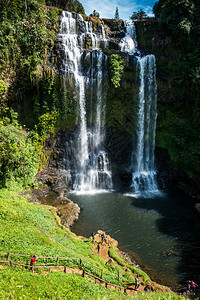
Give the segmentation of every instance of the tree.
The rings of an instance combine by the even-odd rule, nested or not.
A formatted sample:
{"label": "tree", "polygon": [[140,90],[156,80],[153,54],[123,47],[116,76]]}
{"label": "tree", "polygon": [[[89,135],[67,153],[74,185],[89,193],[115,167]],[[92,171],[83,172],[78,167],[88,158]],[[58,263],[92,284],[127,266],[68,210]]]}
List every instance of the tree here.
{"label": "tree", "polygon": [[93,13],[90,14],[91,17],[100,17],[100,14],[95,10],[94,9]]}
{"label": "tree", "polygon": [[115,19],[118,20],[119,20],[119,14],[118,7],[116,7],[115,15]]}
{"label": "tree", "polygon": [[130,18],[132,21],[137,20],[142,20],[147,17],[147,15],[141,8],[140,11],[137,12],[133,12],[132,16]]}
{"label": "tree", "polygon": [[85,14],[85,11],[81,3],[77,0],[46,0],[46,4],[49,5],[57,7],[64,10],[73,11],[80,14]]}
{"label": "tree", "polygon": [[167,2],[167,0],[160,0],[156,2],[153,8],[153,12],[155,16],[156,17],[158,17],[159,18],[162,11],[162,10]]}

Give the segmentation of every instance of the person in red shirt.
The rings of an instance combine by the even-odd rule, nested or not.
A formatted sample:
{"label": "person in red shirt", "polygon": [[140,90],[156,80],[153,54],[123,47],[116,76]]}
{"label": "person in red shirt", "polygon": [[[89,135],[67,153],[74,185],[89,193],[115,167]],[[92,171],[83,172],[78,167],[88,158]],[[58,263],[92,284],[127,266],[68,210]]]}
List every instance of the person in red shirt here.
{"label": "person in red shirt", "polygon": [[30,268],[32,271],[33,263],[37,261],[38,258],[34,255],[32,253],[31,257],[31,261],[30,264],[31,268]]}
{"label": "person in red shirt", "polygon": [[193,280],[191,281],[189,281],[190,287],[194,294],[195,295],[196,286],[197,287],[199,287]]}

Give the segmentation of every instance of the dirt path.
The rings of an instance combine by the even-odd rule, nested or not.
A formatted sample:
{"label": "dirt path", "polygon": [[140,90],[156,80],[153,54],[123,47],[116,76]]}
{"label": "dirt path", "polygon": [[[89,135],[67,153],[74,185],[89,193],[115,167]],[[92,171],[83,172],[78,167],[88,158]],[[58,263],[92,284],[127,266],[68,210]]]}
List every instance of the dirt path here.
{"label": "dirt path", "polygon": [[[95,236],[94,238],[95,248],[95,253],[101,256],[107,263],[112,262],[118,263],[114,261],[114,260],[110,258],[109,254],[109,250],[110,246],[114,243],[116,243],[116,241],[109,236],[107,235],[103,232],[99,230]],[[139,292],[144,292],[144,286],[140,285],[138,289],[139,290],[135,290],[135,284],[133,281],[133,284],[129,285],[127,290],[127,294],[136,294]],[[123,270],[124,271],[122,275],[122,276],[125,274],[126,270],[124,267],[120,266]],[[139,282],[143,281],[143,279],[139,277]],[[132,272],[131,276],[136,277],[136,274],[133,274]],[[102,239],[102,234],[104,235],[104,239]],[[99,246],[99,253],[98,250],[98,244]]]}
{"label": "dirt path", "polygon": [[[105,264],[108,264],[113,263],[118,264],[116,261],[109,256],[109,250],[112,245],[117,248],[118,242],[110,237],[110,236],[105,234],[105,232],[99,230],[95,235],[93,240],[94,246],[94,252],[98,255],[99,255],[105,260]],[[132,273],[130,269],[125,269],[127,268],[120,266],[120,267],[123,271],[121,275],[119,276],[126,276],[130,274],[130,280],[133,280],[127,284],[127,288],[126,293],[129,295],[133,295],[139,293],[144,292],[144,290],[145,286],[140,284],[140,285],[138,289],[136,291],[135,286],[135,278],[137,274]],[[83,271],[79,269],[71,269],[67,267],[65,269],[62,267],[53,267],[53,266],[46,270],[41,273],[58,272],[75,273],[82,275]],[[148,281],[147,280],[148,291],[154,290],[157,291],[163,291],[168,292],[169,288],[160,285],[154,282]],[[103,283],[97,279],[93,278],[90,277],[92,281],[93,281],[98,284],[104,285],[104,283]],[[111,289],[114,289],[114,287],[108,284],[107,288]],[[138,277],[140,283],[143,281],[143,277]],[[0,269],[4,268],[5,267],[0,265]],[[102,239],[102,234],[104,235]]]}

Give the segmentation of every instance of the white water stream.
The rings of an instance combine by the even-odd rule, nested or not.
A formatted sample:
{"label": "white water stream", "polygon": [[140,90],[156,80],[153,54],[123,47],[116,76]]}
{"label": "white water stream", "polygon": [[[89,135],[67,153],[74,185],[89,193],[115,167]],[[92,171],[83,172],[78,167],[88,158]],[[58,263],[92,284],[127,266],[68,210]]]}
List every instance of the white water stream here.
{"label": "white water stream", "polygon": [[[93,31],[92,22],[84,21],[81,15],[67,12],[62,13],[60,35],[62,39],[65,56],[64,63],[64,73],[66,77],[71,76],[75,83],[76,96],[78,103],[78,112],[80,127],[78,136],[76,141],[71,145],[73,154],[74,170],[69,168],[66,172],[68,174],[67,179],[70,179],[72,183],[72,190],[78,193],[92,193],[104,190],[110,190],[112,187],[112,175],[109,169],[109,161],[108,156],[104,148],[104,132],[105,100],[106,92],[104,84],[105,73],[107,62],[107,58],[100,49],[96,48],[101,41],[105,47],[106,43],[105,32],[103,26],[99,27],[98,36]],[[86,99],[86,91],[90,90],[92,107],[89,109],[93,112],[89,121],[86,112],[86,107],[88,99]],[[86,39],[90,40],[91,48],[87,55],[85,50],[86,44]],[[88,65],[86,70],[83,69],[86,64]]]}
{"label": "white water stream", "polygon": [[135,55],[139,77],[139,84],[138,99],[136,113],[136,129],[135,127],[137,141],[133,148],[131,164],[130,168],[132,172],[132,189],[134,193],[147,192],[154,192],[158,190],[156,179],[156,172],[154,155],[155,143],[155,136],[157,112],[157,96],[156,73],[156,63],[154,55],[147,55],[142,57],[137,48],[136,33],[134,23],[127,23],[125,37],[120,42],[119,46],[121,51],[129,53],[129,55]]}

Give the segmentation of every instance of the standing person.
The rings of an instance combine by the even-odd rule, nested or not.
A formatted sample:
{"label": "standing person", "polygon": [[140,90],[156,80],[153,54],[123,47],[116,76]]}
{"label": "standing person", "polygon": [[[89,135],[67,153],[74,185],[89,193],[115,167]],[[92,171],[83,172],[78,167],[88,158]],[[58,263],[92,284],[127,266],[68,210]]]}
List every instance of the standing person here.
{"label": "standing person", "polygon": [[100,244],[99,242],[97,246],[98,254],[100,254]]}
{"label": "standing person", "polygon": [[189,282],[191,289],[192,290],[194,295],[195,295],[196,286],[197,287],[199,287],[193,280],[191,281],[189,281]]}
{"label": "standing person", "polygon": [[187,282],[186,292],[190,292],[191,290],[191,285],[189,279]]}
{"label": "standing person", "polygon": [[36,256],[32,254],[31,256],[30,269],[31,271],[33,267],[33,263],[37,261],[38,258]]}
{"label": "standing person", "polygon": [[148,285],[146,285],[144,289],[145,292],[148,292]]}
{"label": "standing person", "polygon": [[91,235],[93,239],[94,242],[95,233],[93,231]]}
{"label": "standing person", "polygon": [[139,276],[138,273],[135,279],[135,290],[139,290],[138,289],[140,285],[139,282],[139,278],[138,280]]}
{"label": "standing person", "polygon": [[105,237],[104,233],[101,234],[102,242],[103,244]]}

